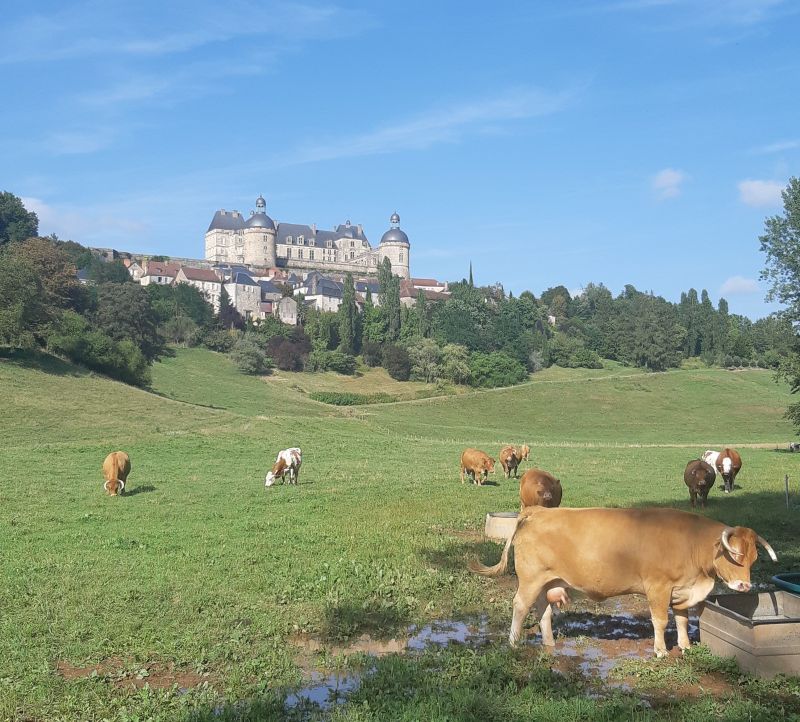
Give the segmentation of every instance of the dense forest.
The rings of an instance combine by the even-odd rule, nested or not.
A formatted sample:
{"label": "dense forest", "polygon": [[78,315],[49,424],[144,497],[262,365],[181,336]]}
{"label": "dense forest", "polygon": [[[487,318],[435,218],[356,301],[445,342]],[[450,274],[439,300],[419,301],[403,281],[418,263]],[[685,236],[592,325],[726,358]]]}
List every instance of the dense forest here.
{"label": "dense forest", "polygon": [[[476,286],[470,278],[449,284],[450,296],[434,301],[420,293],[410,309],[400,304],[400,285],[388,262],[379,268],[379,295],[358,301],[351,275],[345,278],[342,305],[337,313],[323,312],[299,303],[300,326],[290,328],[271,318],[260,322],[243,321],[223,291],[221,307],[217,314],[197,290],[187,285],[143,287],[133,282],[121,262],[106,263],[76,242],[37,237],[38,221],[11,193],[0,194],[0,345],[43,348],[132,384],[148,385],[150,364],[169,351],[169,344],[200,345],[229,354],[242,372],[266,373],[274,366],[286,370],[356,372],[359,357],[366,366],[384,366],[395,379],[491,386],[511,385],[548,366],[601,368],[603,358],[659,372],[689,361],[728,367],[755,366],[784,369],[797,340],[789,318],[777,314],[757,321],[731,313],[724,298],[714,306],[706,290],[687,289],[677,304],[627,285],[617,297],[601,284],[590,284],[574,298],[564,286],[550,287],[538,297],[528,290],[515,297],[500,285]],[[75,271],[86,268],[90,284],[80,284]]]}

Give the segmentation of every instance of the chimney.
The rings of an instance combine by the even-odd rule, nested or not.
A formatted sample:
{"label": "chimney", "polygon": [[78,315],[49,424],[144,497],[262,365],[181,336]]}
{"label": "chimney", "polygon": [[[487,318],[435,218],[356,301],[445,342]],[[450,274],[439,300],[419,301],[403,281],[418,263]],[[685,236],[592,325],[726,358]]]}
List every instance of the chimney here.
{"label": "chimney", "polygon": [[311,226],[312,232],[315,236],[317,231],[316,225],[315,223],[312,223]]}

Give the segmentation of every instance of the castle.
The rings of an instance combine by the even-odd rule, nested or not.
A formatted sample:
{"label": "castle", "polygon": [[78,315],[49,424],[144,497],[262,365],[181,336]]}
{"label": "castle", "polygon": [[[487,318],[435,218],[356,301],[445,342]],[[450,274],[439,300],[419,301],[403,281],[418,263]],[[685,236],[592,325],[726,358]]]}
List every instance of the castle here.
{"label": "castle", "polygon": [[361,225],[340,224],[333,231],[319,230],[315,226],[275,222],[266,214],[266,202],[261,195],[256,199],[256,210],[247,218],[237,211],[217,210],[205,235],[205,259],[215,264],[245,264],[250,266],[271,268],[276,267],[309,271],[313,270],[336,273],[375,274],[384,257],[390,260],[393,273],[405,279],[410,278],[410,244],[406,233],[399,228],[400,219],[396,211],[390,218],[391,228],[384,233],[377,248],[372,248],[364,233]]}

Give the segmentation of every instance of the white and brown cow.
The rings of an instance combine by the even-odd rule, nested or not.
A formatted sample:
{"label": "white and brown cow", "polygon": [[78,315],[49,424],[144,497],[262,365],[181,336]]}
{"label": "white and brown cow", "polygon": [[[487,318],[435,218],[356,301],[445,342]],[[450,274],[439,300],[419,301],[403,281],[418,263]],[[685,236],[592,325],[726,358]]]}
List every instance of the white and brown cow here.
{"label": "white and brown cow", "polygon": [[106,493],[113,496],[123,494],[125,489],[126,481],[131,469],[130,459],[128,454],[123,451],[116,451],[108,454],[103,463],[102,470],[105,481],[104,486]]}
{"label": "white and brown cow", "polygon": [[678,645],[682,650],[688,648],[688,609],[704,602],[718,577],[735,591],[750,591],[750,568],[757,558],[757,544],[762,544],[775,562],[778,558],[768,543],[751,529],[744,527],[731,527],[703,516],[673,509],[549,508],[535,506],[526,508],[519,514],[514,533],[509,537],[498,564],[488,567],[472,561],[470,570],[492,577],[506,571],[511,544],[515,544],[515,567],[519,587],[514,598],[509,642],[514,646],[521,637],[523,623],[532,605],[537,605],[543,644],[553,646],[551,600],[561,598],[566,589],[575,589],[595,600],[630,594],[641,594],[647,596],[654,630],[654,651],[659,658],[667,653],[664,635],[669,607],[673,609],[678,631]]}
{"label": "white and brown cow", "polygon": [[717,472],[721,474],[724,482],[724,492],[729,493],[733,490],[735,479],[739,472],[742,466],[742,461],[738,452],[734,448],[726,447],[720,452],[709,450],[705,451],[702,456],[702,460],[716,469]]}
{"label": "white and brown cow", "polygon": [[294,447],[280,451],[272,468],[267,474],[265,480],[265,486],[270,487],[279,479],[286,484],[285,478],[288,474],[288,483],[296,486],[302,461],[302,453],[300,448]]}

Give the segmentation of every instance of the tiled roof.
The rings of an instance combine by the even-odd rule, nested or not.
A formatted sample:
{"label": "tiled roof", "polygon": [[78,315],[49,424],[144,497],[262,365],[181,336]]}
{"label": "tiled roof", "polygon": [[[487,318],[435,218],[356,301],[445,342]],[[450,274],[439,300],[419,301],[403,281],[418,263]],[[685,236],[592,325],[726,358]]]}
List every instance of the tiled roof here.
{"label": "tiled roof", "polygon": [[215,272],[209,269],[203,269],[184,266],[181,269],[185,277],[189,280],[208,282],[220,283],[220,279]]}

